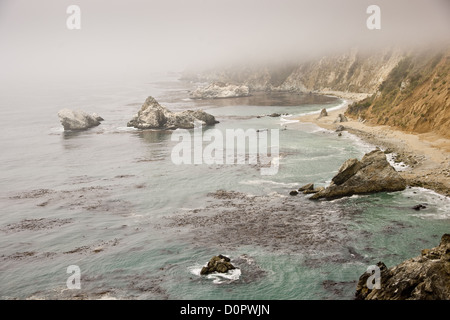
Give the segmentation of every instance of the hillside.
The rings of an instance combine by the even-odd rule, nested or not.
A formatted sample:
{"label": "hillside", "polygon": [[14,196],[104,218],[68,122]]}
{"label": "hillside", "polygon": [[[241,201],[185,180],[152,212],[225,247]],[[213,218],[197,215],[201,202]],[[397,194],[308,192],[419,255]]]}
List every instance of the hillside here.
{"label": "hillside", "polygon": [[205,71],[199,73],[187,72],[182,77],[186,80],[208,82],[216,81],[247,85],[253,91],[263,91],[324,92],[337,91],[341,92],[370,94],[375,92],[377,88],[402,58],[402,52],[397,49],[389,48],[376,53],[363,51],[355,49],[343,53],[324,56],[317,59],[299,63],[272,64],[262,65],[237,65]]}
{"label": "hillside", "polygon": [[407,52],[399,49],[388,48],[377,52],[364,52],[355,48],[344,53],[325,56],[301,63],[287,63],[283,65],[242,65],[205,71],[200,73],[187,73],[182,77],[187,80],[209,82],[217,81],[247,85],[251,91],[271,91],[310,92],[334,95],[355,101],[345,113],[350,117],[365,119],[367,123],[389,125],[407,132],[423,133],[432,132],[444,137],[450,138],[450,99],[450,49]]}
{"label": "hillside", "polygon": [[380,86],[375,94],[364,100],[355,103],[348,108],[347,115],[364,119],[373,124],[389,125],[408,132],[422,133],[433,132],[450,139],[450,50],[435,53],[425,52],[407,54],[390,73]]}

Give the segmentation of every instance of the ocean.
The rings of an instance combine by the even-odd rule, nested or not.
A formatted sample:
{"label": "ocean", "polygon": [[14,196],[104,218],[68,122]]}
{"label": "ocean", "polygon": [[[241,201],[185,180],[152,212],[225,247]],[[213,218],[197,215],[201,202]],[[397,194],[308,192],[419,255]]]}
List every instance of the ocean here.
{"label": "ocean", "polygon": [[[420,254],[421,249],[437,246],[442,235],[450,230],[450,199],[423,188],[408,188],[404,191],[349,197],[331,201],[310,201],[306,195],[289,196],[290,191],[311,182],[318,186],[327,186],[347,158],[360,158],[375,147],[346,132],[340,137],[334,132],[293,120],[296,116],[342,106],[346,102],[334,97],[291,93],[259,93],[243,98],[212,100],[190,100],[189,93],[197,84],[181,81],[179,74],[154,74],[144,78],[71,84],[63,82],[41,83],[12,89],[2,86],[0,100],[1,123],[0,238],[0,299],[7,299],[293,299],[308,300],[353,299],[357,281],[370,265],[382,261],[389,267]],[[241,164],[174,164],[170,155],[177,142],[172,140],[172,131],[141,131],[125,126],[149,95],[173,111],[202,108],[221,122],[212,127],[224,133],[228,129],[279,129],[279,169],[276,175],[261,175],[259,165]],[[99,126],[82,132],[64,132],[56,113],[63,108],[80,109],[90,113],[96,112],[106,120]],[[200,276],[199,271],[211,257],[220,254],[227,255],[238,269],[225,275]],[[79,288],[70,287],[72,276],[70,265],[79,269]],[[416,211],[411,208],[418,203],[426,204],[426,210]],[[279,117],[263,116],[275,112],[283,115]]]}

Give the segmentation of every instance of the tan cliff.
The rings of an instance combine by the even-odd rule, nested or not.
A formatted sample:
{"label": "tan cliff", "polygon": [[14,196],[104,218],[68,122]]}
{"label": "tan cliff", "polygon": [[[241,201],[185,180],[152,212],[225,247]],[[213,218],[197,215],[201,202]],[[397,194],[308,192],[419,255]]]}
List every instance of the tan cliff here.
{"label": "tan cliff", "polygon": [[353,119],[363,118],[368,123],[379,125],[387,125],[406,132],[419,133],[433,133],[446,138],[450,138],[450,99],[450,48],[415,51],[392,48],[369,52],[354,48],[346,52],[319,57],[305,62],[273,65],[242,65],[215,69],[200,73],[185,74],[184,79],[207,82],[218,81],[247,85],[251,92],[264,91],[312,92],[333,95],[356,102],[348,108],[346,115]]}
{"label": "tan cliff", "polygon": [[410,53],[404,56],[379,87],[375,94],[362,101],[355,103],[348,108],[347,115],[364,119],[369,123],[380,125],[388,125],[406,132],[421,133],[434,133],[446,138],[450,138],[450,49],[437,52],[430,52]]}

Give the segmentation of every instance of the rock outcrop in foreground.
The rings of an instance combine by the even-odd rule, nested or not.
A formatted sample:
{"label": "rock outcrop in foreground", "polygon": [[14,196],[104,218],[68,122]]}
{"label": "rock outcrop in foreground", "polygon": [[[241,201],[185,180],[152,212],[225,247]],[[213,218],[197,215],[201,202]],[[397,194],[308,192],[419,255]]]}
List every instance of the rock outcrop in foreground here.
{"label": "rock outcrop in foreground", "polygon": [[104,120],[95,113],[91,115],[83,111],[79,110],[62,109],[58,113],[59,118],[61,123],[65,130],[84,130],[100,125],[100,122]]}
{"label": "rock outcrop in foreground", "polygon": [[244,85],[235,85],[222,82],[215,82],[205,87],[198,88],[191,93],[191,98],[196,99],[210,99],[227,98],[242,97],[249,96],[250,92],[248,86]]}
{"label": "rock outcrop in foreground", "polygon": [[201,110],[188,110],[181,112],[173,112],[160,105],[153,97],[149,96],[139,111],[127,124],[128,127],[134,127],[140,129],[175,129],[179,128],[188,129],[194,128],[195,123],[200,123],[203,125],[212,125],[218,122],[215,117]]}
{"label": "rock outcrop in foreground", "polygon": [[361,276],[358,282],[355,295],[355,299],[363,300],[450,300],[450,234],[444,234],[441,239],[439,246],[431,249],[423,249],[420,256],[405,261],[400,264],[389,269],[381,261],[377,265],[380,269],[380,289],[369,289],[367,286],[367,281],[370,276],[367,272]]}
{"label": "rock outcrop in foreground", "polygon": [[229,270],[232,270],[236,268],[231,264],[231,263],[229,258],[225,256],[221,255],[219,255],[211,258],[207,265],[201,269],[200,274],[203,275],[209,274],[214,272],[225,273]]}
{"label": "rock outcrop in foreground", "polygon": [[392,166],[388,162],[385,155],[379,148],[373,151],[364,155],[361,161],[354,159],[347,160],[340,168],[338,173],[332,180],[331,184],[326,188],[314,194],[310,199],[318,199],[322,198],[331,199],[358,194],[363,194],[387,191],[400,191],[406,189],[406,182]]}

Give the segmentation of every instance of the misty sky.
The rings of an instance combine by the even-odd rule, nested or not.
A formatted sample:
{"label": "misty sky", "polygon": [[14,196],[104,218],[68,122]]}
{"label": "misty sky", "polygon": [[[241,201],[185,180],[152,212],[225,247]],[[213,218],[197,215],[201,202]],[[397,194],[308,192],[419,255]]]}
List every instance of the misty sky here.
{"label": "misty sky", "polygon": [[[118,76],[157,71],[180,71],[191,65],[206,65],[222,62],[265,60],[275,62],[343,50],[352,46],[368,46],[381,47],[390,43],[416,45],[434,42],[448,41],[450,28],[450,0],[393,0],[385,1],[347,0],[317,0],[313,1],[293,0],[153,0],[148,1],[126,0],[0,0],[0,78],[11,80],[25,78],[32,80],[48,77],[82,77],[100,75]],[[368,30],[366,26],[367,14],[366,9],[372,3],[381,7],[381,30]],[[67,15],[66,10],[71,3],[81,7],[81,30],[69,30],[66,26]]]}

